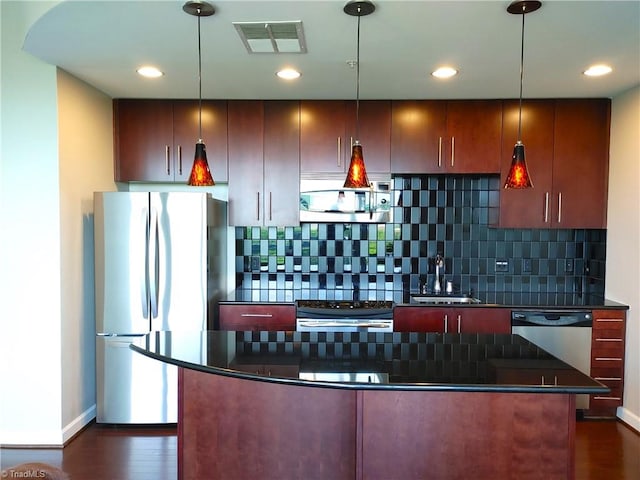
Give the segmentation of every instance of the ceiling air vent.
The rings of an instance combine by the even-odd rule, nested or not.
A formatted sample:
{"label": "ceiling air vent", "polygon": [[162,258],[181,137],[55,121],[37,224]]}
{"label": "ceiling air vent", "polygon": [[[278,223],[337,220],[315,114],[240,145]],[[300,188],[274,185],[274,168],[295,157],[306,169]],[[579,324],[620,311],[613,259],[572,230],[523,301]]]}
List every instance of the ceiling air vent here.
{"label": "ceiling air vent", "polygon": [[238,32],[243,43],[249,53],[307,53],[306,44],[303,30],[302,21],[266,21],[262,22],[232,22]]}

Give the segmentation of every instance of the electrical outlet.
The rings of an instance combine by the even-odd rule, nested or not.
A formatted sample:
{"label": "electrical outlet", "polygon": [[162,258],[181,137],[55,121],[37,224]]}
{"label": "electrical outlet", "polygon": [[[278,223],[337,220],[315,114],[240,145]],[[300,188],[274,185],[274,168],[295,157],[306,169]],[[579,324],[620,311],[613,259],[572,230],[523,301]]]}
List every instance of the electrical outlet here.
{"label": "electrical outlet", "polygon": [[495,272],[508,272],[509,270],[509,261],[505,259],[496,259],[495,264]]}
{"label": "electrical outlet", "polygon": [[532,264],[531,259],[523,259],[522,262],[522,272],[525,273],[531,273],[532,269]]}
{"label": "electrical outlet", "polygon": [[574,260],[572,259],[566,259],[565,262],[565,273],[573,273],[574,271]]}

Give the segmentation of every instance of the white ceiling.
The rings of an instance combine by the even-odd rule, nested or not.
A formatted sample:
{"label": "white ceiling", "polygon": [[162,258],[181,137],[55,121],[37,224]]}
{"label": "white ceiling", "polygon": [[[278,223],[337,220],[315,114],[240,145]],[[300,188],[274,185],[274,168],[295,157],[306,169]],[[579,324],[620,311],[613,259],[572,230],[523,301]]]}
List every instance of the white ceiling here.
{"label": "white ceiling", "polygon": [[[405,98],[517,98],[519,93],[521,17],[507,13],[508,1],[418,1],[376,0],[376,12],[361,19],[360,78],[360,98],[400,99]],[[202,94],[204,98],[251,99],[355,99],[356,72],[347,62],[356,58],[357,19],[342,12],[346,1],[270,1],[211,1],[217,14],[201,18],[202,42]],[[197,65],[197,18],[182,12],[183,0],[84,1],[62,1],[32,25],[23,48],[46,62],[57,65],[114,98],[198,98]],[[546,1],[539,10],[525,16],[524,98],[565,97],[611,97],[640,83],[640,1]],[[308,50],[306,54],[248,54],[231,22],[302,20]],[[600,78],[586,78],[581,72],[592,63],[609,63],[614,73]],[[449,81],[435,80],[429,73],[440,64],[458,67],[460,74]],[[154,80],[140,78],[134,71],[142,64],[156,64],[166,75]],[[303,75],[297,82],[283,82],[274,73],[283,66],[295,66]]]}

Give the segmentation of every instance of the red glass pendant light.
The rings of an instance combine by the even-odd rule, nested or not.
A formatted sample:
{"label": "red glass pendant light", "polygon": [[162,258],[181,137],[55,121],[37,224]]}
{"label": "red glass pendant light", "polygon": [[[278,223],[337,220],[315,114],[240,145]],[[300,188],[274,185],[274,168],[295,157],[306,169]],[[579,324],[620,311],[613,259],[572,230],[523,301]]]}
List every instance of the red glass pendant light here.
{"label": "red glass pendant light", "polygon": [[215,10],[212,5],[206,2],[198,1],[189,1],[183,5],[183,10],[187,13],[198,17],[198,71],[199,93],[199,139],[196,144],[194,161],[188,182],[189,186],[211,186],[216,185],[210,171],[207,159],[205,145],[202,139],[202,111],[201,50],[200,20],[202,16],[210,16],[214,14]]}
{"label": "red glass pendant light", "polygon": [[205,144],[200,140],[196,145],[195,156],[194,161],[188,182],[188,185],[195,186],[213,186],[215,183],[212,177],[208,164]]}
{"label": "red glass pendant light", "polygon": [[366,171],[363,154],[362,146],[359,141],[359,97],[360,75],[360,17],[371,14],[375,11],[375,5],[369,1],[349,1],[344,8],[344,12],[352,16],[357,16],[357,48],[356,71],[356,139],[352,147],[352,153],[349,167],[343,188],[366,188],[370,187],[370,183]]}
{"label": "red glass pendant light", "polygon": [[344,185],[345,188],[358,188],[369,187],[370,183],[367,176],[365,165],[362,152],[362,146],[356,141],[352,147],[352,154],[349,168]]}
{"label": "red glass pendant light", "polygon": [[524,23],[526,14],[538,10],[541,6],[541,2],[536,0],[526,0],[522,1],[514,1],[507,7],[507,11],[512,14],[522,15],[521,46],[520,77],[519,111],[518,128],[518,139],[515,145],[512,157],[512,162],[503,188],[523,189],[526,188],[532,188],[533,184],[526,165],[524,144],[522,142],[522,99],[523,83],[524,61]]}

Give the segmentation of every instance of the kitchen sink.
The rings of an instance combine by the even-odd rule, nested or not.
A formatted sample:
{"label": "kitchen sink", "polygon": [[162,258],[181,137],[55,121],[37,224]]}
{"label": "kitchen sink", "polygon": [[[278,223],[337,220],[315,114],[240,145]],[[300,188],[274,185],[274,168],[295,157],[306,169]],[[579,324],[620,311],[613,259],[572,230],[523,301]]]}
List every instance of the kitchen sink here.
{"label": "kitchen sink", "polygon": [[412,303],[437,304],[477,304],[482,303],[482,301],[468,295],[449,295],[445,294],[441,295],[425,294],[413,294],[411,298]]}

